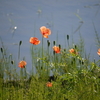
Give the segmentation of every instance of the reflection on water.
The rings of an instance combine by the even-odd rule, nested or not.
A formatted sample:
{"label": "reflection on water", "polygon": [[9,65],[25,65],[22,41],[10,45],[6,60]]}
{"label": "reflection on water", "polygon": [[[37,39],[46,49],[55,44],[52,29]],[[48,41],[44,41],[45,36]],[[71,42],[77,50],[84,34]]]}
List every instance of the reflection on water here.
{"label": "reflection on water", "polygon": [[[23,41],[21,48],[21,60],[24,56],[27,61],[29,66],[31,64],[30,55],[30,49],[29,38],[35,36],[39,38],[41,41],[41,37],[39,29],[41,26],[45,26],[49,27],[52,31],[52,35],[49,38],[50,42],[51,41],[57,40],[58,44],[62,44],[64,48],[65,44],[65,39],[64,39],[67,34],[71,37],[73,36],[73,40],[77,43],[79,40],[79,34],[81,34],[85,42],[85,48],[87,53],[91,52],[91,57],[93,61],[94,57],[95,59],[99,59],[99,58],[96,52],[99,47],[96,46],[95,37],[95,31],[93,27],[93,22],[94,24],[98,33],[100,32],[100,27],[99,29],[100,23],[100,17],[99,19],[100,13],[100,1],[98,0],[87,0],[83,1],[77,0],[51,0],[20,0],[4,0],[0,1],[0,27],[0,35],[5,45],[8,49],[15,57],[15,59],[18,52],[18,45],[19,41]],[[45,38],[44,43],[48,40],[46,39]]]}

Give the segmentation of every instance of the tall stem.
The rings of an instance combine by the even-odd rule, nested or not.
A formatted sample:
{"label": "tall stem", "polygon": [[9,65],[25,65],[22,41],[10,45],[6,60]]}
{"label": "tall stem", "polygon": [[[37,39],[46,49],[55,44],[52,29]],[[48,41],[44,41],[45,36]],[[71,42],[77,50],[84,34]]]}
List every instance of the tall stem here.
{"label": "tall stem", "polygon": [[43,74],[42,70],[43,71],[44,70],[43,61],[43,36],[42,39],[42,67],[40,64],[41,68],[40,71],[42,69],[41,73],[42,72],[41,74]]}
{"label": "tall stem", "polygon": [[18,60],[20,57],[20,47],[22,43],[22,41],[20,41],[19,44],[18,55]]}
{"label": "tall stem", "polygon": [[42,59],[43,57],[43,36],[42,38]]}

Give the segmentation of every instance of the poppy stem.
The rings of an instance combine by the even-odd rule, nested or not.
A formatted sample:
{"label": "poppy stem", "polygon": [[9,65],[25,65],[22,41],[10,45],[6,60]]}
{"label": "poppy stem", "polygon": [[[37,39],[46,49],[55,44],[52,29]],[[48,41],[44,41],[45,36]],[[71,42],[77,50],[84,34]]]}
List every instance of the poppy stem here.
{"label": "poppy stem", "polygon": [[19,44],[18,55],[18,60],[20,57],[20,46]]}
{"label": "poppy stem", "polygon": [[67,35],[67,40],[68,46],[69,48],[69,35]]}
{"label": "poppy stem", "polygon": [[[49,53],[50,42],[51,41],[47,40],[47,45],[48,57],[48,62],[50,58]],[[47,75],[49,75],[48,65],[47,68]]]}
{"label": "poppy stem", "polygon": [[20,47],[22,43],[22,41],[20,41],[19,44],[18,56],[18,60],[20,57]]}
{"label": "poppy stem", "polygon": [[21,81],[23,81],[23,69],[21,67],[20,71]]}
{"label": "poppy stem", "polygon": [[43,57],[43,36],[42,38],[42,59]]}
{"label": "poppy stem", "polygon": [[43,35],[42,38],[42,71],[44,67],[43,66]]}
{"label": "poppy stem", "polygon": [[34,68],[33,69],[34,64],[33,60],[34,58],[34,52],[33,48],[34,50],[33,44],[31,50],[32,48],[32,74],[33,76]]}

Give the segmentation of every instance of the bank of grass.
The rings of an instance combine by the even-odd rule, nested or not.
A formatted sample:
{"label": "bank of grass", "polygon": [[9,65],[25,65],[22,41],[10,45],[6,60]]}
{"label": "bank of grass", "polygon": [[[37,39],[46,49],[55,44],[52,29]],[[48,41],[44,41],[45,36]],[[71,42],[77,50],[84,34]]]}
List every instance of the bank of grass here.
{"label": "bank of grass", "polygon": [[[38,48],[38,46],[32,45],[31,45],[32,65],[32,70],[30,74],[30,77],[26,72],[26,68],[20,68],[20,72],[18,72],[15,66],[18,66],[13,59],[12,55],[8,55],[7,51],[2,42],[1,41],[2,45],[0,52],[0,100],[100,100],[100,60],[96,61],[97,60],[91,61],[89,60],[88,56],[86,56],[84,49],[84,42],[80,36],[81,42],[80,40],[79,44],[69,46],[69,35],[66,36],[68,47],[63,48],[60,44],[58,45],[61,49],[61,53],[58,54],[54,52],[53,53],[52,46],[57,45],[55,40],[52,44],[48,39],[47,43],[47,47],[44,47],[42,42],[42,49]],[[78,54],[71,53],[70,54],[69,49],[74,48],[78,53]],[[52,84],[53,85],[51,87],[47,87],[46,84],[49,80]],[[20,58],[20,48],[22,41],[19,42],[19,47],[18,58]],[[52,75],[53,79],[50,79],[50,75]]]}

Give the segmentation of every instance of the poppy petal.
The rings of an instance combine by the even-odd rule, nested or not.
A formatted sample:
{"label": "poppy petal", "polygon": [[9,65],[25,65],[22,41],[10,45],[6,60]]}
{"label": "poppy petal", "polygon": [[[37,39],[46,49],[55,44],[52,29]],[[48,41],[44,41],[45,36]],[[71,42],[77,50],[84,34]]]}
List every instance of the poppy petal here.
{"label": "poppy petal", "polygon": [[51,34],[51,30],[50,29],[45,27],[46,26],[42,26],[41,28],[40,26],[40,31],[44,38],[48,38],[48,34],[49,36]]}
{"label": "poppy petal", "polygon": [[60,53],[60,48],[58,46],[54,46],[53,49],[55,52],[56,53]]}
{"label": "poppy petal", "polygon": [[97,53],[100,57],[100,47],[97,52]]}
{"label": "poppy petal", "polygon": [[52,83],[51,82],[47,82],[46,85],[48,87],[52,87]]}
{"label": "poppy petal", "polygon": [[18,65],[18,67],[23,68],[25,68],[26,64],[27,64],[26,61],[20,61]]}
{"label": "poppy petal", "polygon": [[36,45],[40,44],[40,40],[37,40],[39,39],[35,37],[31,37],[29,41],[30,43]]}

